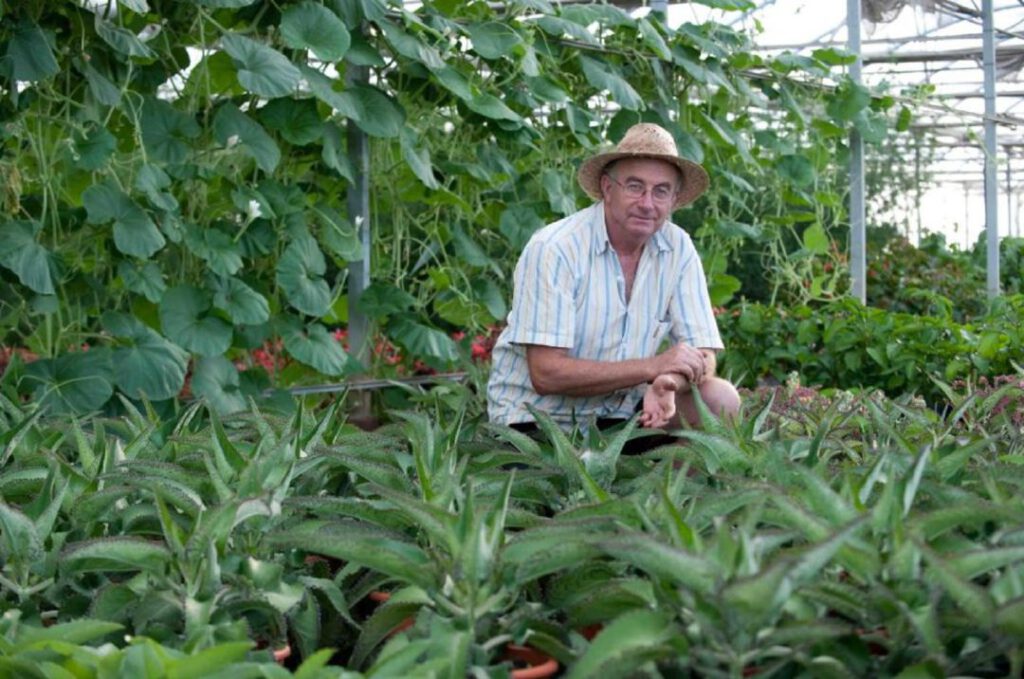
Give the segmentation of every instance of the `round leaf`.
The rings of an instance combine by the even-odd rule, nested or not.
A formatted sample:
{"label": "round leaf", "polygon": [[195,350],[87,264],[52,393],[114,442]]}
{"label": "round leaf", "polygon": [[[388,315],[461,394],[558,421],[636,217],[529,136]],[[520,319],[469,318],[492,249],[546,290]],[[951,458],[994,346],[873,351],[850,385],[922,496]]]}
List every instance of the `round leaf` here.
{"label": "round leaf", "polygon": [[0,67],[9,72],[10,78],[15,81],[26,81],[35,82],[57,74],[60,68],[52,52],[48,32],[44,32],[39,26],[23,19],[14,30],[8,42],[5,59],[0,59]]}
{"label": "round leaf", "polygon": [[227,359],[222,356],[215,356],[201,359],[196,363],[192,380],[192,389],[195,394],[205,399],[219,414],[224,415],[244,410],[247,406],[246,400],[241,390],[239,374],[235,366]]}
{"label": "round leaf", "polygon": [[160,304],[159,314],[163,332],[170,340],[190,351],[203,356],[220,356],[230,347],[232,336],[232,327],[219,318],[208,315],[211,308],[209,296],[206,292],[189,285],[181,285],[166,291]]}
{"label": "round leaf", "polygon": [[508,24],[491,21],[472,25],[468,28],[474,50],[483,57],[487,59],[496,59],[509,53],[517,46],[522,44],[522,37]]}
{"label": "round leaf", "polygon": [[175,397],[183,387],[188,366],[188,354],[133,317],[122,313],[108,312],[101,317],[104,328],[112,335],[122,340],[124,344],[112,350],[112,358],[115,384],[122,392],[134,399],[145,397],[151,400],[161,400]]}
{"label": "round leaf", "polygon": [[289,305],[305,314],[318,317],[328,313],[331,301],[331,291],[323,276],[326,269],[326,263],[322,253],[314,240],[308,236],[294,240],[286,249],[279,261],[277,268],[277,283],[286,294]]}
{"label": "round leaf", "polygon": [[82,194],[82,200],[87,212],[87,218],[90,223],[103,223],[114,220],[113,230],[115,245],[122,253],[146,259],[163,247],[166,241],[146,212],[127,195],[110,183],[92,185]]}
{"label": "round leaf", "polygon": [[231,277],[216,282],[214,286],[214,305],[228,314],[235,324],[256,325],[264,323],[268,320],[270,315],[268,302],[263,296],[237,278]]}
{"label": "round leaf", "polygon": [[318,59],[328,62],[338,61],[344,56],[350,45],[350,36],[343,22],[333,13],[324,6],[307,1],[290,7],[283,13],[280,28],[282,38],[288,46],[297,49],[310,49]]}
{"label": "round leaf", "polygon": [[415,133],[406,126],[402,131],[400,137],[400,144],[403,157],[417,178],[428,188],[434,190],[438,189],[440,185],[434,175],[429,150],[425,148],[417,148],[417,141]]}
{"label": "round leaf", "polygon": [[271,173],[277,167],[281,155],[277,145],[261,125],[250,118],[233,104],[227,103],[220,108],[214,118],[214,135],[219,143],[230,148],[237,144],[252,157],[264,172]]}
{"label": "round leaf", "polygon": [[219,275],[228,276],[235,274],[243,265],[241,246],[232,239],[230,235],[214,227],[201,228],[196,226],[190,226],[185,232],[185,239],[189,249],[193,254],[203,259],[209,266],[211,271]]}
{"label": "round leaf", "polygon": [[118,273],[126,288],[144,297],[149,301],[155,304],[160,301],[166,288],[161,270],[155,262],[149,261],[140,265],[130,260],[124,259],[118,265]]}
{"label": "round leaf", "polygon": [[68,353],[53,359],[41,359],[28,364],[25,369],[25,381],[34,386],[33,399],[51,414],[83,414],[93,412],[102,407],[113,394],[113,378],[110,351],[105,349],[93,349],[88,351]]}
{"label": "round leaf", "polygon": [[261,121],[267,128],[277,131],[287,142],[300,146],[309,144],[322,139],[324,124],[318,112],[315,100],[307,98],[299,100],[288,97],[273,100],[259,110],[258,114]]}
{"label": "round leaf", "polygon": [[269,98],[281,97],[291,94],[299,84],[300,74],[299,69],[281,53],[266,45],[241,35],[230,33],[222,37],[223,48],[235,61],[238,68],[238,78],[241,85],[252,93]]}
{"label": "round leaf", "polygon": [[384,138],[392,138],[398,136],[405,123],[405,113],[399,104],[382,91],[370,85],[358,85],[351,88],[344,93],[350,96],[358,115],[356,119],[357,125],[369,135]]}
{"label": "round leaf", "polygon": [[200,127],[190,115],[178,110],[168,102],[150,97],[143,104],[140,122],[143,143],[152,160],[175,164],[180,164],[186,160],[191,150],[188,140],[197,137],[200,133]]}
{"label": "round leaf", "polygon": [[98,125],[91,128],[84,133],[76,135],[74,143],[74,165],[81,169],[89,171],[97,170],[105,164],[116,148],[116,138],[105,128]]}
{"label": "round leaf", "polygon": [[52,295],[55,291],[51,275],[49,251],[34,239],[42,227],[38,222],[19,220],[3,223],[0,227],[0,264],[15,273],[23,285],[40,294]]}
{"label": "round leaf", "polygon": [[349,358],[338,341],[319,323],[303,326],[296,318],[284,318],[282,322],[281,334],[287,351],[295,359],[325,375],[332,376],[342,376],[350,364]]}
{"label": "round leaf", "polygon": [[457,347],[453,340],[444,332],[413,321],[407,317],[395,317],[388,323],[388,335],[397,343],[406,349],[409,354],[445,363],[455,361],[458,357]]}
{"label": "round leaf", "polygon": [[362,245],[358,231],[350,221],[336,210],[325,203],[320,203],[314,209],[314,214],[321,227],[319,239],[336,258],[346,262],[359,261],[363,258]]}

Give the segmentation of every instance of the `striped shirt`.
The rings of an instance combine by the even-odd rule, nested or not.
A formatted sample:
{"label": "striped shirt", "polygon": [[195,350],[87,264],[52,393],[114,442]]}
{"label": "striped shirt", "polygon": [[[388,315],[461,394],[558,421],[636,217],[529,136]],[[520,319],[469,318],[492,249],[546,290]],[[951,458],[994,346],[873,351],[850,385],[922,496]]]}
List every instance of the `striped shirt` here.
{"label": "striped shirt", "polygon": [[668,222],[654,234],[643,249],[628,304],[625,295],[625,279],[619,260],[607,236],[602,201],[535,232],[517,263],[514,276],[514,294],[507,324],[495,346],[487,392],[489,420],[503,424],[533,422],[527,404],[547,413],[565,428],[593,417],[631,417],[646,388],[644,384],[600,396],[582,397],[538,394],[533,388],[526,361],[526,345],[532,344],[569,349],[569,357],[602,361],[617,361],[655,356],[664,338],[696,347],[718,349],[723,347],[713,313],[701,262],[688,233]]}

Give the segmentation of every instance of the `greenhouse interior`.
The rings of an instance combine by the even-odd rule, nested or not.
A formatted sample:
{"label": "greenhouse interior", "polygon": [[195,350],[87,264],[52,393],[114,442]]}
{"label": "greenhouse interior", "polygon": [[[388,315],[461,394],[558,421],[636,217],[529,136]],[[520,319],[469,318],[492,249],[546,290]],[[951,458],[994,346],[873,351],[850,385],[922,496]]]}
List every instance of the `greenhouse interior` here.
{"label": "greenhouse interior", "polygon": [[1024,4],[1022,0],[0,0],[0,677],[515,677],[1024,677]]}

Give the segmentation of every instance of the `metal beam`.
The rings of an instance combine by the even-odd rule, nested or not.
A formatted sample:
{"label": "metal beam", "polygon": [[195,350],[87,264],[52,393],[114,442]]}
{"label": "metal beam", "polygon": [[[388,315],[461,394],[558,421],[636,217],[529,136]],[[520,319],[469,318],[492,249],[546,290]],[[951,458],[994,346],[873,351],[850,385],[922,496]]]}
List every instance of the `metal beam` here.
{"label": "metal beam", "polygon": [[[984,47],[980,48],[968,48],[956,50],[950,50],[939,52],[926,52],[922,51],[898,53],[880,53],[864,55],[863,60],[864,65],[879,64],[902,63],[910,62],[921,63],[940,61],[957,61],[983,58]],[[998,56],[1005,57],[1019,56],[1024,53],[1024,45],[1003,45],[998,48]],[[993,54],[995,55],[994,42],[993,44]]]}
{"label": "metal beam", "polygon": [[[849,200],[850,230],[850,250],[851,292],[862,304],[866,302],[866,234],[864,172],[864,152],[862,139],[856,128],[852,126],[849,139],[850,147],[850,196]],[[850,78],[859,85],[861,81],[862,62],[861,53],[861,11],[860,0],[847,0],[847,26],[849,46],[849,52],[855,56],[855,60],[850,66]]]}
{"label": "metal beam", "polygon": [[[370,173],[369,142],[366,134],[349,119],[347,126],[347,147],[350,161],[353,168],[354,180],[348,191],[347,198],[348,215],[359,235],[362,259],[349,263],[348,288],[348,336],[351,349],[355,357],[365,366],[369,366],[369,344],[370,328],[369,319],[359,310],[358,301],[370,283],[370,224],[369,193]],[[346,72],[347,84],[365,83],[368,77],[367,67],[349,66]]]}
{"label": "metal beam", "polygon": [[999,249],[999,236],[996,169],[995,72],[996,49],[994,37],[993,0],[982,0],[983,36],[983,57],[985,104],[985,164],[984,168],[985,186],[985,220],[987,255],[987,292],[990,299],[995,298],[1000,292]]}

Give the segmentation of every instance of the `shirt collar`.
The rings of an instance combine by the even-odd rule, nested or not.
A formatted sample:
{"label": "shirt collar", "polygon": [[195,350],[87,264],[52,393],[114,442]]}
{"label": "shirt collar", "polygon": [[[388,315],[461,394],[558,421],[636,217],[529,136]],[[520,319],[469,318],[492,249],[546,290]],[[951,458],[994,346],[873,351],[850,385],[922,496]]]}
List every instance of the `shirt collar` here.
{"label": "shirt collar", "polygon": [[[593,205],[590,219],[594,236],[593,241],[593,249],[596,254],[603,254],[612,248],[607,234],[607,230],[604,219],[604,205],[602,200]],[[649,242],[653,244],[660,252],[667,252],[672,250],[672,244],[666,233],[666,229],[675,227],[668,220],[652,237]]]}

